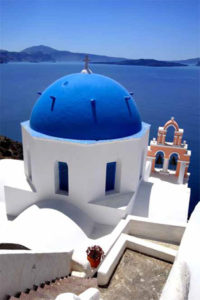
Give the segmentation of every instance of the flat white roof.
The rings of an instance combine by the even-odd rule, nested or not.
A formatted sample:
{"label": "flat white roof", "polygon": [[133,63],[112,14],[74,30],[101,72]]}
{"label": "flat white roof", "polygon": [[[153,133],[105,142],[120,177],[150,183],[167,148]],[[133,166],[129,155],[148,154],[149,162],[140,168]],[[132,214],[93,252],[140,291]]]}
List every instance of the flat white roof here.
{"label": "flat white roof", "polygon": [[187,222],[187,218],[189,205],[190,194],[190,190],[187,186],[187,184],[176,184],[174,179],[174,175],[164,175],[157,173],[149,178],[148,182],[142,181],[139,187],[131,214],[137,216],[150,218],[151,220],[164,222],[167,223],[183,223]]}

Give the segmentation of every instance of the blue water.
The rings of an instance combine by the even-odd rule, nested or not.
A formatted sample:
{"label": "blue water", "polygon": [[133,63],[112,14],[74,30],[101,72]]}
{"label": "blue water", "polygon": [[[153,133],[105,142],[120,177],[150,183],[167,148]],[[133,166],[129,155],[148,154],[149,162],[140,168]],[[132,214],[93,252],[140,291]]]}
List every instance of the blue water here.
{"label": "blue water", "polygon": [[[106,75],[118,81],[127,88],[130,92],[134,92],[134,97],[142,117],[142,120],[151,124],[150,139],[157,136],[157,130],[158,126],[162,126],[167,120],[174,116],[180,127],[184,129],[184,135],[183,139],[186,140],[192,152],[191,161],[189,170],[191,173],[189,184],[191,188],[191,199],[190,212],[200,198],[200,113],[200,68],[196,67],[152,67],[130,66],[108,65],[91,65],[93,72]],[[82,64],[78,63],[44,63],[38,64],[26,63],[0,64],[0,82],[1,86],[0,93],[0,135],[5,135],[16,140],[21,140],[20,122],[29,119],[32,108],[38,97],[37,92],[42,91],[50,84],[60,77],[72,73],[79,72],[82,68]]]}

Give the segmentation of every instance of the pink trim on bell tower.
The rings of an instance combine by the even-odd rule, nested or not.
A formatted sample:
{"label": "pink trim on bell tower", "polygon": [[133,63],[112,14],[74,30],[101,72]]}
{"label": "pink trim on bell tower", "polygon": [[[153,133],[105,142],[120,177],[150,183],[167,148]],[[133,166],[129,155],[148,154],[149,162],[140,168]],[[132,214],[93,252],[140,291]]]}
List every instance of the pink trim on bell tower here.
{"label": "pink trim on bell tower", "polygon": [[[185,178],[189,177],[188,169],[190,162],[191,151],[189,150],[185,140],[182,144],[182,139],[184,130],[179,128],[178,124],[173,117],[168,121],[167,121],[163,127],[158,128],[157,140],[154,138],[150,143],[148,150],[147,159],[152,161],[151,168],[151,172],[158,172],[155,166],[156,162],[156,156],[158,152],[162,152],[164,160],[163,167],[159,172],[161,172],[164,174],[173,175],[177,177],[177,183],[183,183]],[[170,157],[174,154],[178,157],[177,161],[176,170],[172,171],[168,171]],[[174,127],[174,133],[173,142],[166,141],[167,130],[170,126]]]}

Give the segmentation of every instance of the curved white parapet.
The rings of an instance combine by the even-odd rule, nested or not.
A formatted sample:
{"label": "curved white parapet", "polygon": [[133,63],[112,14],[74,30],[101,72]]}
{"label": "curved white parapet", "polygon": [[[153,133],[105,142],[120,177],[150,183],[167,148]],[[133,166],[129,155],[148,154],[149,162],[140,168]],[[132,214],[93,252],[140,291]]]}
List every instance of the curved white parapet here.
{"label": "curved white parapet", "polygon": [[100,298],[100,293],[98,289],[94,288],[90,288],[88,289],[79,295],[80,299],[81,300],[99,300]]}
{"label": "curved white parapet", "polygon": [[100,292],[95,288],[89,288],[78,296],[72,293],[65,293],[61,294],[55,298],[57,299],[55,300],[99,300],[100,298]]}
{"label": "curved white parapet", "polygon": [[72,293],[63,293],[61,294],[56,297],[56,300],[80,300],[80,297]]}
{"label": "curved white parapet", "polygon": [[20,244],[36,251],[46,251],[44,250],[58,251],[62,250],[66,251],[74,249],[77,246],[87,240],[87,237],[83,230],[72,220],[67,216],[60,212],[56,210],[48,208],[39,208],[35,205],[34,205],[24,211],[20,216],[13,221],[7,223],[7,226],[0,230],[0,243],[15,243]]}

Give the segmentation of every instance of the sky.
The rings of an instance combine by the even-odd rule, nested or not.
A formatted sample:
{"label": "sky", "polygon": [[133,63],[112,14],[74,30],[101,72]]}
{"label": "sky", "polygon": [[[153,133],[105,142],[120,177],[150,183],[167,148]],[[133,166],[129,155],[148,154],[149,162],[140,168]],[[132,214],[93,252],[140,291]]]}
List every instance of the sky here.
{"label": "sky", "polygon": [[200,0],[0,0],[0,49],[5,49],[11,51],[20,51],[28,47],[38,45],[46,45],[59,50],[66,50],[74,52],[82,52],[129,58],[149,58],[171,60],[192,58],[200,55]]}

